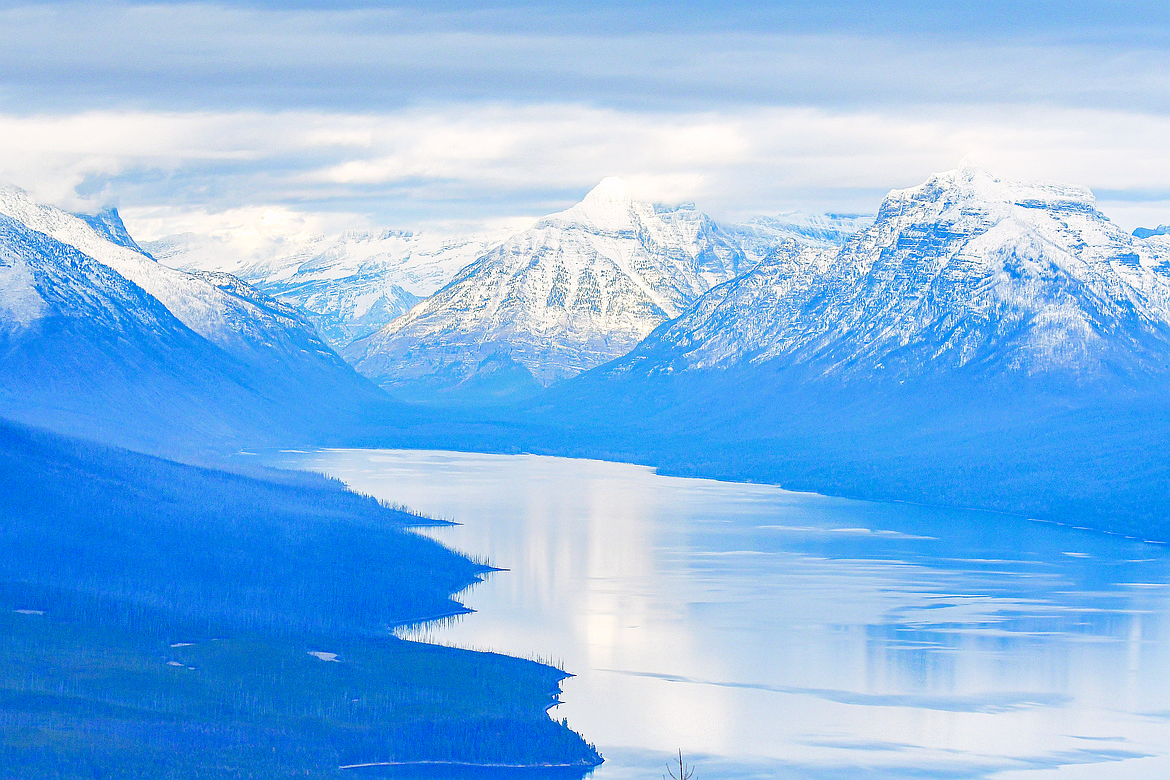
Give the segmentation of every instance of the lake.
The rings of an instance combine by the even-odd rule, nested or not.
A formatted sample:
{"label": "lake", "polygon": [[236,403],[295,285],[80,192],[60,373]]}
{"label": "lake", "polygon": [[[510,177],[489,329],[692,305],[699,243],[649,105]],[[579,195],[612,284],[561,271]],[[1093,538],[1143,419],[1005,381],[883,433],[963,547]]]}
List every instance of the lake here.
{"label": "lake", "polygon": [[425,451],[343,451],[280,454],[274,465],[321,471],[342,479],[353,488],[462,525],[425,531],[447,545],[505,568],[460,597],[475,612],[451,626],[416,633],[427,640],[551,661],[577,676],[565,681],[562,705],[550,711],[598,746],[607,761],[591,775],[596,780],[661,777],[676,750],[696,766],[695,780],[731,778],[1137,778],[1170,777],[1170,557],[1164,545],[991,513],[845,500],[757,485],[658,476],[651,468],[585,460]]}

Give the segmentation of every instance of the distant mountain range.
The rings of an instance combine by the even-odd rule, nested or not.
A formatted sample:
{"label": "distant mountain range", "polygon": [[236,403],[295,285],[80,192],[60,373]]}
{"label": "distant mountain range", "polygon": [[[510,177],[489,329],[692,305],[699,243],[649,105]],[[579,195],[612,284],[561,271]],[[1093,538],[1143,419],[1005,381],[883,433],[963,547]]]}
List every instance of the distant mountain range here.
{"label": "distant mountain range", "polygon": [[632,200],[621,179],[602,180],[577,206],[545,218],[481,256],[425,302],[382,329],[341,349],[344,356],[366,375],[391,390],[413,394],[473,390],[489,393],[532,392],[625,354],[657,326],[680,315],[705,291],[748,270],[769,251],[795,251],[796,242],[787,237],[753,235],[750,242],[690,206],[664,207]]}
{"label": "distant mountain range", "polygon": [[271,258],[240,258],[215,237],[183,233],[143,244],[145,250],[164,263],[184,270],[211,270],[231,273],[263,292],[301,310],[335,349],[341,349],[392,321],[449,282],[464,267],[511,235],[507,230],[460,236],[447,236],[400,230],[384,230],[373,232],[346,232],[333,241],[318,234],[289,242],[284,251]]}
{"label": "distant mountain range", "polygon": [[649,463],[673,473],[775,482],[789,488],[868,498],[988,508],[1170,540],[1170,328],[1170,237],[1131,237],[1101,214],[1086,189],[1004,182],[979,171],[965,169],[937,175],[919,187],[890,192],[873,224],[836,249],[810,246],[793,255],[777,254],[698,298],[683,315],[660,326],[627,355],[566,382],[529,402],[517,419],[547,430],[532,436],[530,450]]}
{"label": "distant mountain range", "polygon": [[[1084,188],[1007,182],[966,167],[889,194],[875,217],[782,215],[739,225],[720,225],[689,204],[669,207],[635,201],[619,180],[606,179],[578,204],[512,236],[441,240],[388,231],[315,243],[300,255],[246,270],[284,298],[279,301],[224,271],[168,269],[179,256],[159,242],[138,245],[113,211],[81,218],[33,202],[17,189],[0,189],[0,415],[117,442],[266,441],[524,450],[648,462],[677,473],[764,480],[821,492],[1002,509],[1049,517],[1082,515],[1109,527],[1150,528],[1170,513],[1170,498],[1155,488],[1170,479],[1170,235],[1129,235],[1104,216]],[[345,363],[314,326],[366,377],[408,400],[427,400],[428,407],[397,405]]]}
{"label": "distant mountain range", "polygon": [[0,415],[54,429],[143,447],[219,445],[235,440],[293,440],[319,436],[338,421],[359,417],[388,399],[341,360],[320,338],[302,314],[225,273],[175,271],[141,252],[114,211],[86,219],[34,202],[21,189],[0,187]]}
{"label": "distant mountain range", "polygon": [[871,217],[852,215],[808,215],[792,212],[739,225],[720,225],[689,205],[667,207],[632,201],[620,179],[603,180],[577,207],[546,217],[519,234],[495,233],[446,238],[403,231],[343,235],[334,242],[311,236],[285,254],[261,261],[241,261],[212,237],[183,235],[144,244],[145,249],[164,262],[184,268],[229,271],[305,313],[326,340],[362,372],[393,392],[413,398],[490,400],[534,393],[543,387],[624,354],[656,326],[682,313],[701,294],[774,253],[792,254],[802,246],[831,247],[873,222]]}
{"label": "distant mountain range", "polygon": [[837,248],[810,248],[796,255],[774,254],[738,278],[711,291],[682,316],[657,331],[609,373],[694,370],[771,362],[805,369],[811,377],[835,377],[843,381],[907,381],[925,374],[994,377],[1061,373],[1082,381],[1105,373],[1135,379],[1170,372],[1170,238],[1139,239],[1124,232],[1097,210],[1091,193],[1080,188],[1006,183],[974,169],[938,174],[919,187],[892,192],[881,205],[876,222]]}

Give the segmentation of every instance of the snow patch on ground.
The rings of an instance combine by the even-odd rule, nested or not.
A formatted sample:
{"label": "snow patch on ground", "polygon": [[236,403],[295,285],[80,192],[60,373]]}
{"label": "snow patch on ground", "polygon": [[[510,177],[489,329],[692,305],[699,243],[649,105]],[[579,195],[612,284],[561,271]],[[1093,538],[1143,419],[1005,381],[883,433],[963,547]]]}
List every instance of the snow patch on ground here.
{"label": "snow patch on ground", "polygon": [[36,288],[33,274],[25,261],[9,249],[0,246],[0,327],[16,327],[25,328],[45,315],[47,308],[45,302]]}
{"label": "snow patch on ground", "polygon": [[339,662],[338,654],[329,652],[317,651],[308,651],[308,654],[322,661],[329,662]]}

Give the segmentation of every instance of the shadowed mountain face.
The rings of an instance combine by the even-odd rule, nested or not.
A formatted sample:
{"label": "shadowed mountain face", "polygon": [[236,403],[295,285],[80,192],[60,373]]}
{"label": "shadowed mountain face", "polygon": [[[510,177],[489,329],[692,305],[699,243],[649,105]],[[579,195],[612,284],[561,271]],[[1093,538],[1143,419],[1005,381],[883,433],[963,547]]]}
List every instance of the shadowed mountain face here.
{"label": "shadowed mountain face", "polygon": [[378,390],[356,374],[321,341],[303,316],[226,274],[180,272],[165,267],[130,246],[134,241],[116,243],[81,219],[33,202],[18,190],[0,189],[0,409],[4,415],[50,428],[153,449],[172,447],[231,446],[241,441],[294,440],[322,434],[386,401]]}
{"label": "shadowed mountain face", "polygon": [[533,390],[593,367],[626,353],[656,326],[682,313],[702,293],[746,270],[752,262],[735,237],[689,206],[667,209],[631,200],[621,180],[607,178],[574,208],[548,217],[488,252],[458,274],[453,281],[407,315],[342,351],[362,373],[388,388],[407,389],[414,387],[457,392],[485,369],[495,373],[504,361],[518,390],[523,383]]}
{"label": "shadowed mountain face", "polygon": [[1149,238],[1155,236],[1163,236],[1170,235],[1170,225],[1160,225],[1156,228],[1145,228],[1139,227],[1133,231],[1133,235],[1140,239]]}
{"label": "shadowed mountain face", "polygon": [[992,378],[1010,375],[1061,375],[1080,381],[1107,376],[1140,378],[1170,370],[1170,241],[1159,238],[1144,240],[1128,235],[1097,211],[1090,192],[1073,188],[1005,183],[972,169],[937,175],[920,187],[889,194],[874,225],[850,239],[841,250],[807,250],[798,257],[776,257],[700,299],[691,310],[650,337],[610,372],[709,369],[747,363],[802,367],[809,376],[853,382],[877,379],[900,382],[929,374]]}

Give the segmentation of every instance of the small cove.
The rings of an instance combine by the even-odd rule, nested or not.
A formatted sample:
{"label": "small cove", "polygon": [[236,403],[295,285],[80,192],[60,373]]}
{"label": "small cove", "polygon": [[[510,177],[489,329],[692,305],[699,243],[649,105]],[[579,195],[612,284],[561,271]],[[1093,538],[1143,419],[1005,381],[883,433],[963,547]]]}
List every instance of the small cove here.
{"label": "small cove", "polygon": [[681,747],[697,779],[771,777],[814,778],[876,777],[1121,778],[1170,775],[1170,556],[1165,546],[989,513],[835,499],[766,486],[663,477],[644,467],[592,461],[445,452],[339,450],[279,455],[273,465],[324,471],[369,494],[463,524],[424,530],[430,536],[503,569],[460,597],[476,613],[418,635],[433,641],[548,660],[577,675],[564,683],[563,703],[550,712],[596,743],[608,761],[591,775],[600,780],[662,776],[669,755]]}

